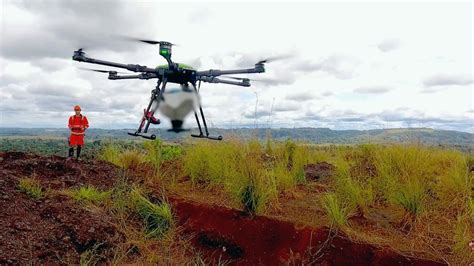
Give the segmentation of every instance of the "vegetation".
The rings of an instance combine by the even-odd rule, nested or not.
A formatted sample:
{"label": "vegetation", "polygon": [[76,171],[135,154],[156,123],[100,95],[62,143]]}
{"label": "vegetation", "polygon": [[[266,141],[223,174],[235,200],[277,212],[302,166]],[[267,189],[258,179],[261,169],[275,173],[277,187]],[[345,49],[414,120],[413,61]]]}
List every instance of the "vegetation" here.
{"label": "vegetation", "polygon": [[[284,141],[289,138],[294,140],[303,141],[307,143],[328,144],[398,143],[410,144],[411,143],[420,143],[426,145],[452,147],[461,148],[472,151],[474,147],[472,140],[472,134],[463,132],[441,130],[437,130],[426,128],[398,128],[390,129],[360,130],[332,130],[328,128],[273,128],[271,129],[261,128],[256,133],[254,128],[237,128],[229,129],[213,128],[214,133],[228,137],[233,136],[238,136],[246,141],[254,139],[266,140],[269,134],[273,140]],[[38,145],[43,145],[44,150],[50,150],[47,145],[42,144],[41,138],[55,139],[66,145],[66,140],[69,133],[66,128],[0,128],[0,146],[4,150],[11,150],[11,144],[15,145],[15,150],[22,150],[31,149],[31,141]],[[109,142],[112,140],[115,142],[129,142],[135,138],[128,136],[126,132],[134,129],[110,130],[106,129],[88,128],[86,135],[86,146],[91,148],[90,143],[101,145],[101,142]],[[176,134],[165,129],[156,129],[152,128],[149,132],[154,134],[160,139],[167,141],[181,141],[187,137],[187,134]],[[24,140],[12,144],[11,139],[20,140]],[[65,153],[63,148],[60,152]]]}
{"label": "vegetation", "polygon": [[343,205],[345,204],[340,200],[336,194],[332,193],[327,193],[322,197],[322,202],[323,206],[327,213],[329,217],[331,222],[331,226],[333,226],[337,228],[341,228],[347,224],[348,212],[348,207]]}
{"label": "vegetation", "polygon": [[94,187],[92,186],[84,186],[74,190],[67,191],[66,194],[70,195],[73,199],[79,202],[84,203],[100,204],[101,203],[110,197],[111,192],[109,191],[100,191]]}
{"label": "vegetation", "polygon": [[147,237],[162,237],[169,229],[173,227],[174,219],[172,213],[170,204],[163,200],[158,204],[152,203],[149,199],[144,196],[136,189],[132,190],[130,195],[135,209],[141,217],[145,223],[145,228],[147,233]]}
{"label": "vegetation", "polygon": [[[312,209],[325,214],[319,219],[347,233],[382,244],[393,240],[394,246],[410,240],[409,246],[422,246],[431,252],[444,254],[451,264],[466,264],[470,259],[468,244],[473,235],[474,211],[473,180],[474,156],[458,150],[427,146],[418,144],[403,145],[399,144],[389,145],[370,144],[345,146],[327,145],[318,146],[289,140],[279,141],[268,139],[264,141],[231,139],[221,142],[201,141],[170,145],[159,140],[138,142],[122,141],[101,143],[96,156],[122,168],[124,173],[143,174],[145,182],[140,183],[142,188],[159,187],[164,190],[173,188],[175,193],[188,184],[195,198],[205,202],[214,196],[234,207],[238,207],[252,214],[263,214],[288,213],[296,216],[283,218],[300,222],[298,214],[290,210],[294,205],[287,204],[288,198],[309,195]],[[92,187],[83,187],[71,193],[76,200],[98,204],[110,198],[105,207],[125,221],[131,217],[140,220],[145,230],[138,232],[128,228],[128,237],[134,239],[133,244],[144,250],[142,241],[168,241],[167,236],[175,226],[170,204],[164,199],[156,200],[136,187],[131,188],[124,182],[108,192],[99,191]],[[324,162],[334,167],[332,175],[324,180],[306,179],[305,165]],[[34,198],[41,198],[44,192],[35,179],[28,178],[20,181],[19,189]],[[384,241],[374,232],[366,232],[358,222],[361,218],[374,223],[381,219],[387,222],[383,225]],[[176,167],[166,172],[170,164]],[[176,186],[176,177],[181,183]],[[312,220],[305,220],[311,226]]]}
{"label": "vegetation", "polygon": [[43,197],[45,195],[39,181],[33,178],[23,178],[19,180],[19,182],[18,186],[19,190],[25,193],[29,196],[34,199],[39,199]]}

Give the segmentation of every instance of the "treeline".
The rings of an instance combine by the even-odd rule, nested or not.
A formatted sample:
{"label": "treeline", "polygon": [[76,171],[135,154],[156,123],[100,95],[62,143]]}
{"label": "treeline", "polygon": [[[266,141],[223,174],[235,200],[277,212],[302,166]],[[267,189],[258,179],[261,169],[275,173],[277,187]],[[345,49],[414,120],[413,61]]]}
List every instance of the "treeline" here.
{"label": "treeline", "polygon": [[[54,155],[66,157],[68,152],[69,147],[66,139],[50,138],[52,139],[42,138],[0,138],[0,152],[15,151],[25,152],[46,155]],[[97,157],[103,147],[112,142],[112,140],[106,139],[102,140],[90,140],[86,142],[81,156],[86,159],[92,159]],[[124,148],[130,148],[141,147],[142,145],[140,141],[132,140],[113,140],[114,144]]]}
{"label": "treeline", "polygon": [[[268,139],[279,141],[284,141],[288,139],[310,143],[319,144],[364,144],[368,143],[391,144],[395,143],[414,144],[420,144],[453,148],[469,152],[474,151],[474,134],[465,132],[428,129],[430,128],[390,129],[362,130],[333,130],[326,128],[288,128],[268,129],[240,128],[230,129],[214,128],[210,130],[211,135],[222,135],[225,140],[233,139],[250,140],[258,139],[261,141]],[[0,138],[5,137],[58,138],[66,140],[69,134],[68,129],[48,128],[0,128]],[[137,140],[137,138],[128,135],[127,132],[134,130],[126,129],[100,129],[92,128],[87,130],[86,135],[86,141],[102,141],[107,139],[120,140]],[[159,129],[153,128],[149,132],[155,134],[160,139],[164,141],[181,142],[190,139],[191,132],[196,133],[197,129],[177,134],[163,129]]]}

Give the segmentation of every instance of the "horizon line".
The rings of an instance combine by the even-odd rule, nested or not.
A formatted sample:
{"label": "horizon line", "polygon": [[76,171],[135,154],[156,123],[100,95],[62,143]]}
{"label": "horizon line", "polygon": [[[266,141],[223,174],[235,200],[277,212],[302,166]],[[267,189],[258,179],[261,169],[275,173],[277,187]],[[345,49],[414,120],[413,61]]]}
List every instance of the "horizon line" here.
{"label": "horizon line", "polygon": [[[291,129],[325,129],[333,131],[362,131],[385,130],[398,130],[396,129],[413,130],[427,129],[429,130],[457,132],[472,134],[474,134],[473,132],[456,130],[441,129],[437,129],[428,127],[412,127],[408,128],[404,127],[384,128],[362,129],[333,129],[326,127],[277,127],[279,128],[273,127],[272,128],[266,127],[257,128],[251,127],[239,127],[233,128],[217,127],[212,128],[214,129],[233,130],[237,129],[260,130],[268,130]],[[0,126],[0,129],[63,129],[65,130],[69,128],[65,127],[6,127]],[[109,130],[135,130],[132,128],[107,128],[95,127],[90,129]],[[168,130],[161,128],[155,128],[154,130]],[[198,129],[197,127],[195,128],[188,128],[191,129]]]}

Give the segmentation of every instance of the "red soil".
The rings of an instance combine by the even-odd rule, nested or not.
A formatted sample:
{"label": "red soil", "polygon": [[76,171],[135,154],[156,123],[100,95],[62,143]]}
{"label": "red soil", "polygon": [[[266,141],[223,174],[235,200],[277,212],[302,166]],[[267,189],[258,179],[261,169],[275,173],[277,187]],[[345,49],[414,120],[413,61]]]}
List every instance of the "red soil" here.
{"label": "red soil", "polygon": [[[33,200],[17,189],[19,179],[29,175],[27,173],[36,173],[36,177],[41,180],[43,184],[48,184],[54,187],[66,187],[72,185],[77,185],[85,180],[91,181],[93,176],[87,178],[83,175],[88,172],[83,168],[90,169],[89,167],[69,166],[63,163],[65,159],[51,158],[46,158],[18,153],[8,153],[0,155],[0,265],[17,264],[21,265],[32,264],[78,264],[80,260],[80,254],[95,247],[98,255],[103,256],[102,261],[111,256],[111,248],[118,242],[123,240],[123,236],[119,233],[108,216],[86,210],[67,197],[59,195],[46,197],[38,200]],[[73,178],[79,176],[83,177],[72,183],[69,183]],[[96,180],[93,184],[104,185]],[[64,177],[61,173],[65,173]]]}
{"label": "red soil", "polygon": [[205,254],[216,261],[220,258],[224,260],[230,260],[236,265],[276,265],[288,262],[330,265],[443,265],[436,262],[405,257],[386,248],[378,248],[368,244],[355,243],[343,235],[332,232],[327,228],[305,228],[297,229],[293,224],[286,222],[259,216],[255,217],[250,217],[241,211],[214,206],[201,205],[176,198],[170,198],[180,225],[184,228],[184,233],[189,233],[194,235],[191,241]]}
{"label": "red soil", "polygon": [[305,176],[307,180],[324,180],[328,179],[334,175],[335,168],[332,164],[325,162],[318,162],[320,163],[313,164],[309,164],[304,166]]}
{"label": "red soil", "polygon": [[19,152],[10,152],[6,153],[0,153],[0,170],[2,175],[12,174],[19,178],[26,177],[38,178],[44,187],[49,187],[53,189],[61,189],[73,187],[79,187],[85,185],[92,185],[103,190],[109,188],[115,183],[117,175],[115,166],[106,162],[100,161],[75,161],[77,160],[66,161],[64,157],[52,156],[47,157]]}

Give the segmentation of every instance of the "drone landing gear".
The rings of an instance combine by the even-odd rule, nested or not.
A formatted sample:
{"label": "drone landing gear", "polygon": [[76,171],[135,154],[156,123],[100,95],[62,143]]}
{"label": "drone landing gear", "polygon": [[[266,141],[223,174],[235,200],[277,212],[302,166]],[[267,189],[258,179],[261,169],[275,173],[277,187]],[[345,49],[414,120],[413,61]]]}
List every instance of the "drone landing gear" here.
{"label": "drone landing gear", "polygon": [[[166,79],[163,79],[163,82],[159,79],[156,86],[156,89],[152,91],[151,98],[148,107],[144,110],[144,114],[141,122],[136,132],[128,132],[128,135],[135,136],[140,136],[144,138],[153,140],[156,139],[156,134],[147,134],[150,124],[160,124],[160,120],[155,118],[153,115],[157,108],[158,108],[161,97],[161,93],[164,92],[167,81]],[[156,101],[156,105],[152,111],[151,109],[154,101]],[[160,90],[160,86],[162,87]],[[142,131],[143,128],[143,133]]]}
{"label": "drone landing gear", "polygon": [[144,138],[152,140],[156,139],[156,135],[154,134],[143,133],[133,132],[128,132],[128,135],[135,136],[140,136]]}
{"label": "drone landing gear", "polygon": [[219,140],[219,141],[223,139],[223,137],[221,136],[205,136],[202,134],[199,135],[195,134],[191,134],[192,137],[199,138],[205,138],[213,140]]}
{"label": "drone landing gear", "polygon": [[[197,113],[195,109],[194,113],[197,123],[200,132],[199,136],[198,134],[191,134],[192,137],[199,138],[205,138],[213,140],[219,140],[219,141],[223,139],[222,136],[209,136],[209,133],[207,125],[204,114],[202,108],[201,104],[199,102],[199,109],[202,120],[204,127],[206,135],[204,135],[202,129],[200,121]],[[197,84],[193,83],[193,87],[196,93],[199,93],[198,89],[197,91],[196,85]],[[200,86],[200,81],[199,83],[199,88]]]}

